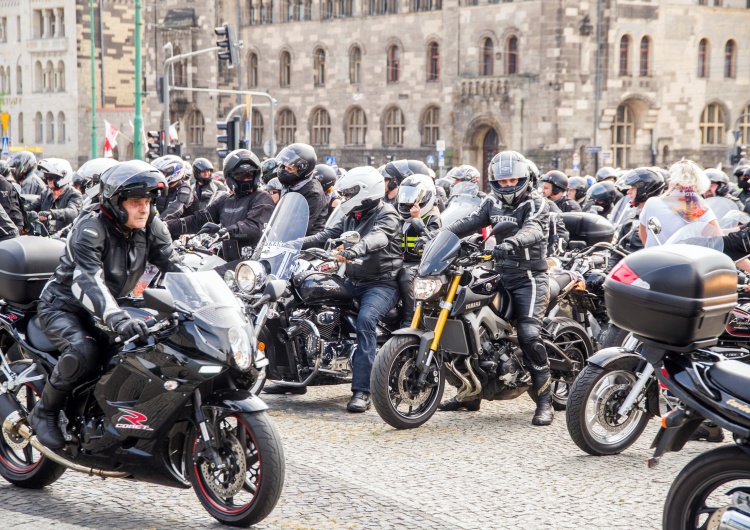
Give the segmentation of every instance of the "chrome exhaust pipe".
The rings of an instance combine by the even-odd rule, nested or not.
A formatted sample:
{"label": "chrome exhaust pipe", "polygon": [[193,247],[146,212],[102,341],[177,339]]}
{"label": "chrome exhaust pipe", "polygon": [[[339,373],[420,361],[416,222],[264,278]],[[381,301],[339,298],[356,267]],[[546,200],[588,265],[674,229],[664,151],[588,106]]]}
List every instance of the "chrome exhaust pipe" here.
{"label": "chrome exhaust pipe", "polygon": [[467,378],[462,374],[460,372],[455,365],[456,359],[455,359],[450,363],[446,365],[450,370],[462,383],[460,388],[458,389],[456,397],[457,401],[462,401],[464,396],[470,394],[470,386],[471,384]]}
{"label": "chrome exhaust pipe", "polygon": [[126,472],[105,471],[100,469],[87,467],[76,464],[54,452],[40,443],[35,435],[32,434],[27,424],[18,411],[15,411],[5,418],[2,428],[11,435],[19,435],[30,443],[32,447],[36,449],[47,458],[71,470],[103,478],[125,478],[131,475]]}
{"label": "chrome exhaust pipe", "polygon": [[738,530],[750,528],[750,516],[743,512],[738,510],[733,507],[729,507],[722,515],[718,525],[716,528],[719,530]]}
{"label": "chrome exhaust pipe", "polygon": [[469,394],[464,397],[474,397],[481,394],[482,388],[481,383],[475,373],[471,367],[470,363],[470,359],[467,355],[465,358],[465,366],[469,375],[470,375],[474,384],[474,390]]}

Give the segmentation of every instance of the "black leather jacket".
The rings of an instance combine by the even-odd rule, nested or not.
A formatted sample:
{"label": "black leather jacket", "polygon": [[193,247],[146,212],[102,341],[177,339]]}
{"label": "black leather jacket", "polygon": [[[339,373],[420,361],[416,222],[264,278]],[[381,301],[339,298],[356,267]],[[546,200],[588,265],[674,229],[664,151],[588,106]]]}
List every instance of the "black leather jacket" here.
{"label": "black leather jacket", "polygon": [[32,210],[37,212],[44,211],[49,211],[52,219],[56,221],[56,227],[58,230],[72,223],[76,218],[82,207],[82,195],[74,187],[67,185],[58,198],[55,198],[52,190],[48,188],[43,191],[39,198],[28,206],[28,210]]}
{"label": "black leather jacket", "polygon": [[155,204],[157,210],[162,220],[167,221],[191,215],[197,212],[199,208],[199,204],[192,188],[187,182],[183,182],[173,188],[168,188],[166,194],[161,196],[156,199]]}
{"label": "black leather jacket", "polygon": [[20,231],[8,215],[3,207],[0,204],[0,240],[3,240],[13,238],[19,236]]}
{"label": "black leather jacket", "polygon": [[515,207],[508,206],[493,195],[489,195],[482,203],[477,211],[467,217],[456,221],[446,228],[460,237],[468,235],[483,227],[503,221],[515,222],[519,227],[511,235],[503,240],[512,243],[518,251],[506,259],[495,264],[497,268],[515,268],[524,270],[547,271],[546,261],[549,232],[549,208],[547,200],[534,191],[519,204]]}
{"label": "black leather jacket", "polygon": [[[441,220],[440,213],[437,206],[434,206],[426,215],[420,218],[412,219],[406,231],[401,233],[401,247],[405,262],[410,263],[416,263],[421,261],[421,254],[414,251],[415,244],[418,238],[426,234],[429,234],[440,229],[442,225]],[[404,225],[411,220],[402,220],[402,229]]]}
{"label": "black leather jacket", "polygon": [[550,213],[549,234],[547,256],[556,256],[565,250],[570,240],[570,236],[565,226],[560,210],[557,206],[554,201],[548,200],[548,205],[550,209]]}
{"label": "black leather jacket", "polygon": [[42,299],[50,304],[56,299],[69,306],[72,313],[83,308],[100,321],[112,327],[121,320],[128,318],[128,314],[118,306],[116,300],[129,294],[144,273],[147,262],[166,272],[181,272],[181,258],[174,250],[168,230],[158,215],[145,230],[134,230],[127,236],[102,212],[89,212],[82,215],[77,219],[68,237],[66,249],[52,278],[43,291]]}
{"label": "black leather jacket", "polygon": [[14,185],[8,179],[0,177],[0,205],[17,228],[19,232],[23,230],[25,225],[24,212],[22,205],[21,199]]}
{"label": "black leather jacket", "polygon": [[196,198],[198,202],[198,209],[203,210],[205,209],[220,197],[229,193],[228,189],[224,184],[213,179],[202,185],[196,181],[194,188]]}
{"label": "black leather jacket", "polygon": [[570,199],[564,195],[559,198],[553,201],[556,206],[564,213],[569,212],[581,211],[581,206],[576,200]]}
{"label": "black leather jacket", "polygon": [[22,192],[23,194],[34,195],[41,195],[44,191],[48,189],[46,183],[35,173],[31,173],[25,177],[21,184]]}
{"label": "black leather jacket", "polygon": [[306,235],[312,235],[317,233],[324,229],[328,215],[328,210],[325,193],[319,181],[314,178],[310,178],[305,182],[292,187],[285,187],[282,195],[292,191],[300,194],[304,197],[308,204],[309,220]]}
{"label": "black leather jacket", "polygon": [[328,239],[338,238],[343,232],[356,230],[361,236],[360,242],[348,249],[354,252],[357,258],[363,259],[363,265],[347,264],[346,273],[348,279],[354,283],[361,283],[383,281],[395,281],[396,276],[403,263],[400,245],[401,218],[395,209],[382,201],[379,205],[364,213],[358,219],[356,214],[350,214],[343,217],[336,225],[314,235],[303,238],[301,248],[322,247]]}

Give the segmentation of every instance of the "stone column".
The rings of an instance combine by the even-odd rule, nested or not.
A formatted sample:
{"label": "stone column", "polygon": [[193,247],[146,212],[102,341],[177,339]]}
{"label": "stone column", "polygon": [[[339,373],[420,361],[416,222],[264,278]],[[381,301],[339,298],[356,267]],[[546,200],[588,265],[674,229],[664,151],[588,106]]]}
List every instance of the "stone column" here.
{"label": "stone column", "polygon": [[50,11],[46,9],[42,9],[42,33],[41,38],[48,38],[50,35]]}

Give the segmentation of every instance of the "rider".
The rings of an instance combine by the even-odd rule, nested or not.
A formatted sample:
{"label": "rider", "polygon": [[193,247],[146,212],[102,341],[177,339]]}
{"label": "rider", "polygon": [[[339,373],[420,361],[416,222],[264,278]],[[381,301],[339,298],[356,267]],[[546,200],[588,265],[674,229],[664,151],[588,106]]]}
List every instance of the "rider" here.
{"label": "rider", "polygon": [[[502,281],[498,283],[511,294],[516,311],[518,339],[523,353],[524,361],[531,375],[533,389],[537,396],[537,403],[532,425],[550,425],[553,419],[550,372],[546,349],[541,338],[542,321],[549,301],[549,286],[546,261],[549,225],[549,209],[546,200],[537,193],[530,184],[530,171],[528,162],[522,155],[514,151],[503,151],[492,158],[488,170],[492,194],[485,199],[479,209],[468,217],[458,220],[446,228],[460,237],[473,232],[479,227],[486,226],[504,220],[511,220],[518,225],[516,231],[497,245],[492,251],[496,268],[502,273]],[[461,402],[453,398],[440,405],[441,410],[451,411],[460,409],[479,410],[481,399]]]}
{"label": "rider", "polygon": [[323,164],[317,164],[312,175],[320,182],[325,194],[327,206],[326,218],[328,219],[335,208],[340,204],[341,200],[334,188],[337,178],[336,172],[333,167]]}
{"label": "rider", "polygon": [[[620,189],[626,190],[629,198],[631,207],[635,209],[635,216],[630,220],[623,223],[621,234],[626,234],[622,241],[623,248],[629,253],[643,248],[643,242],[640,236],[639,224],[639,217],[646,202],[651,197],[658,196],[666,187],[665,181],[661,174],[648,167],[641,167],[628,172],[618,180],[617,185]],[[614,254],[609,265],[613,265],[620,259]]]}
{"label": "rider", "polygon": [[26,151],[21,151],[9,160],[8,165],[12,171],[16,181],[21,187],[21,193],[28,195],[40,195],[46,189],[46,185],[36,173],[37,160],[33,153]]}
{"label": "rider", "polygon": [[[25,225],[25,211],[20,197],[15,187],[9,178],[12,178],[10,168],[5,161],[0,160],[0,205],[19,233],[23,232]],[[9,224],[4,231],[8,233],[12,233],[12,228]]]}
{"label": "rider", "polygon": [[192,164],[193,174],[195,179],[194,192],[196,198],[198,202],[198,210],[204,210],[221,196],[228,193],[228,188],[221,182],[213,179],[212,175],[214,168],[211,162],[205,158],[196,158]]}
{"label": "rider", "polygon": [[261,166],[262,174],[262,182],[267,185],[271,180],[277,177],[276,172],[279,166],[278,161],[274,158],[268,158],[262,162]]}
{"label": "rider", "polygon": [[596,213],[603,217],[607,218],[612,212],[614,202],[616,199],[616,187],[612,182],[606,181],[601,181],[591,186],[588,190],[586,195],[587,199],[584,208],[587,212]]}
{"label": "rider", "polygon": [[422,162],[418,160],[409,160],[404,159],[389,162],[384,166],[380,172],[384,179],[386,190],[384,197],[385,202],[396,207],[398,200],[398,188],[404,178],[410,175],[417,174],[430,175],[429,168]]}
{"label": "rider", "polygon": [[61,354],[38,402],[28,419],[39,440],[51,449],[64,447],[65,441],[58,425],[59,412],[73,389],[96,372],[97,367],[106,360],[100,339],[105,339],[97,326],[103,326],[123,337],[137,336],[144,340],[148,333],[145,321],[133,318],[117,304],[116,298],[128,296],[144,272],[147,261],[163,271],[181,271],[179,256],[175,253],[166,226],[156,215],[153,199],[166,189],[166,181],[160,172],[144,161],[122,162],[106,171],[102,177],[103,186],[101,211],[85,213],[77,219],[67,241],[66,249],[52,278],[45,287],[38,306],[38,314],[42,329]]}
{"label": "rider", "polygon": [[281,194],[282,198],[287,192],[295,192],[303,195],[308,204],[309,220],[307,230],[307,235],[312,235],[321,231],[325,226],[328,215],[328,209],[324,190],[321,184],[314,176],[314,172],[317,162],[317,156],[313,147],[307,144],[295,143],[286,147],[277,155],[278,167],[276,171],[276,176],[284,188]]}
{"label": "rider", "polygon": [[270,194],[275,204],[280,200],[280,196],[283,189],[283,187],[277,178],[272,178],[263,188],[263,190]]}
{"label": "rider", "polygon": [[156,199],[156,207],[162,220],[167,221],[189,216],[199,210],[199,203],[192,188],[186,179],[188,164],[177,155],[166,155],[153,160],[152,165],[163,173],[168,183],[166,194]]}
{"label": "rider", "polygon": [[576,201],[582,209],[584,203],[586,199],[586,194],[590,186],[585,178],[581,177],[571,177],[568,181],[567,195],[568,199]]}
{"label": "rider", "polygon": [[744,204],[747,204],[750,200],[750,165],[741,165],[736,168],[733,174],[737,180],[737,186],[741,191],[737,198]]}
{"label": "rider", "polygon": [[73,172],[70,163],[63,159],[55,158],[48,158],[39,161],[38,166],[49,186],[42,193],[37,199],[28,206],[27,213],[30,219],[37,219],[42,222],[55,221],[55,227],[58,231],[74,221],[82,206],[82,194],[72,186]]}
{"label": "rider", "polygon": [[542,194],[554,202],[563,213],[574,211],[580,211],[581,207],[576,201],[566,197],[569,181],[568,177],[562,171],[553,170],[541,177],[542,189]]}

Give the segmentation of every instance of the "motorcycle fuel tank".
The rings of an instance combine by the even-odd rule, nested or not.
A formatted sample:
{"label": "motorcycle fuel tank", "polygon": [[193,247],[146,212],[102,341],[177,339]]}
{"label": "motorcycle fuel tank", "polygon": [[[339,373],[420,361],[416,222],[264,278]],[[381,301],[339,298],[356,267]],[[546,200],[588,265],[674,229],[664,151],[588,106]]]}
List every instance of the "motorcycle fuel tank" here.
{"label": "motorcycle fuel tank", "polygon": [[340,277],[335,275],[318,272],[313,272],[305,271],[294,276],[293,281],[294,285],[301,300],[306,304],[312,306],[339,306],[351,304],[353,298],[351,292],[344,286],[344,280]]}

